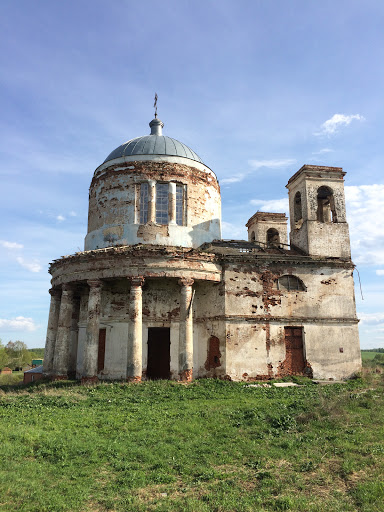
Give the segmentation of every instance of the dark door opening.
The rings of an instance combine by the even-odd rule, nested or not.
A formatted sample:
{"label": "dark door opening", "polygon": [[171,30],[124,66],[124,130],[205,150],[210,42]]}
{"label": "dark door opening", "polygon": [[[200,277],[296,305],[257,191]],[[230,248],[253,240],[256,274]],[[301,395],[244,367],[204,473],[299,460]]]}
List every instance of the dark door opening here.
{"label": "dark door opening", "polygon": [[106,334],[106,330],[105,328],[101,328],[100,330],[99,328],[99,334],[98,355],[98,364],[97,362],[98,368],[98,373],[104,370],[105,360],[105,352]]}
{"label": "dark door opening", "polygon": [[157,327],[148,328],[148,351],[147,378],[152,380],[161,379],[170,379],[170,328]]}
{"label": "dark door opening", "polygon": [[301,327],[285,327],[285,336],[286,354],[286,358],[284,362],[284,367],[286,374],[291,375],[303,375],[305,367],[305,362],[303,348],[303,331]]}

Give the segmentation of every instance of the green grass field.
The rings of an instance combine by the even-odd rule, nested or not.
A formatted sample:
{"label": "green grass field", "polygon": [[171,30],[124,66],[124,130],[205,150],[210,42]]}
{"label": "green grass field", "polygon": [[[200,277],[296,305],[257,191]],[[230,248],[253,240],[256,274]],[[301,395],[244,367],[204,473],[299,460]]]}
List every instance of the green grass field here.
{"label": "green grass field", "polygon": [[177,511],[264,511],[281,510],[304,511],[382,511],[384,500],[384,381],[382,375],[371,373],[364,379],[356,379],[344,384],[321,386],[303,380],[304,385],[296,388],[250,387],[244,384],[215,380],[201,380],[188,385],[162,381],[133,384],[110,383],[86,388],[70,382],[38,383],[28,386],[0,388],[0,432],[2,463],[0,471],[0,511]]}
{"label": "green grass field", "polygon": [[376,355],[384,355],[383,353],[372,351],[374,352],[362,350],[361,353],[363,363],[365,361],[369,361],[373,360]]}

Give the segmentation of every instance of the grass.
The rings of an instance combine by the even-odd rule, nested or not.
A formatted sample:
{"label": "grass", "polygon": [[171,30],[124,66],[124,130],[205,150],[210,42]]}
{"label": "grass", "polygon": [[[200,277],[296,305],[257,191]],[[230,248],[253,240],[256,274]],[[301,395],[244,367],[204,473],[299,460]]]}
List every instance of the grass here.
{"label": "grass", "polygon": [[0,374],[0,386],[16,385],[21,384],[23,383],[24,373],[21,371],[14,371],[10,374]]}
{"label": "grass", "polygon": [[305,379],[297,388],[249,387],[242,383],[214,380],[202,380],[186,385],[163,381],[130,384],[112,383],[86,387],[72,382],[38,383],[26,386],[4,386],[0,388],[0,441],[2,460],[0,471],[0,511],[13,511],[170,511],[174,512],[237,511],[382,511],[384,499],[384,375],[366,371],[364,377],[341,384],[318,386]]}
{"label": "grass", "polygon": [[380,355],[384,353],[381,352],[369,351],[362,350],[361,352],[362,360],[363,362],[373,360],[376,355]]}

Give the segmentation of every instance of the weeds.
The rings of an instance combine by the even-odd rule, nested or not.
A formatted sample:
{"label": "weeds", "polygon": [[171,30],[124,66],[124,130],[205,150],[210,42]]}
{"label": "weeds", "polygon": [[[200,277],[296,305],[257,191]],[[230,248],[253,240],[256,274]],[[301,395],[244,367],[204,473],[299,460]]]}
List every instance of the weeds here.
{"label": "weeds", "polygon": [[300,380],[301,387],[281,388],[250,388],[241,383],[204,379],[185,386],[166,381],[146,382],[139,385],[116,383],[82,386],[72,382],[41,382],[28,386],[2,388],[0,399],[0,434],[3,464],[0,470],[0,510],[9,511],[148,511],[252,511],[256,510],[331,511],[381,510],[384,497],[382,478],[384,467],[383,447],[384,407],[383,378],[374,372],[343,384],[318,386],[307,380]]}

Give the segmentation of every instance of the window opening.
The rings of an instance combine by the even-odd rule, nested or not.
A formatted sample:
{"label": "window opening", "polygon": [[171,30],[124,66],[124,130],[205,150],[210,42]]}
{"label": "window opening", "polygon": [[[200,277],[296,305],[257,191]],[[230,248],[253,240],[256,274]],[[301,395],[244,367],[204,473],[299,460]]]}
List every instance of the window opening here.
{"label": "window opening", "polygon": [[256,238],[255,237],[255,233],[256,232],[252,231],[250,240],[251,242],[255,242]]}
{"label": "window opening", "polygon": [[169,187],[168,183],[156,183],[156,223],[161,224],[168,224],[169,220]]}
{"label": "window opening", "polygon": [[184,225],[184,210],[185,212],[184,203],[185,201],[184,196],[185,198],[184,189],[184,185],[180,184],[176,184],[176,224],[179,225]]}
{"label": "window opening", "polygon": [[285,275],[278,278],[277,283],[277,288],[278,290],[287,291],[306,291],[306,289],[303,282],[296,276],[292,275]]}
{"label": "window opening", "polygon": [[337,222],[334,200],[333,192],[330,188],[325,186],[321,186],[318,190],[317,197],[318,208],[317,213],[317,219],[319,222],[326,223]]}
{"label": "window opening", "polygon": [[278,232],[275,228],[271,228],[267,230],[267,244],[275,246],[280,244],[280,237]]}
{"label": "window opening", "polygon": [[294,197],[294,221],[296,224],[295,228],[296,227],[301,227],[297,224],[302,220],[302,208],[301,193],[297,191]]}
{"label": "window opening", "polygon": [[140,224],[144,224],[148,222],[148,205],[149,187],[148,183],[141,183],[140,188]]}

